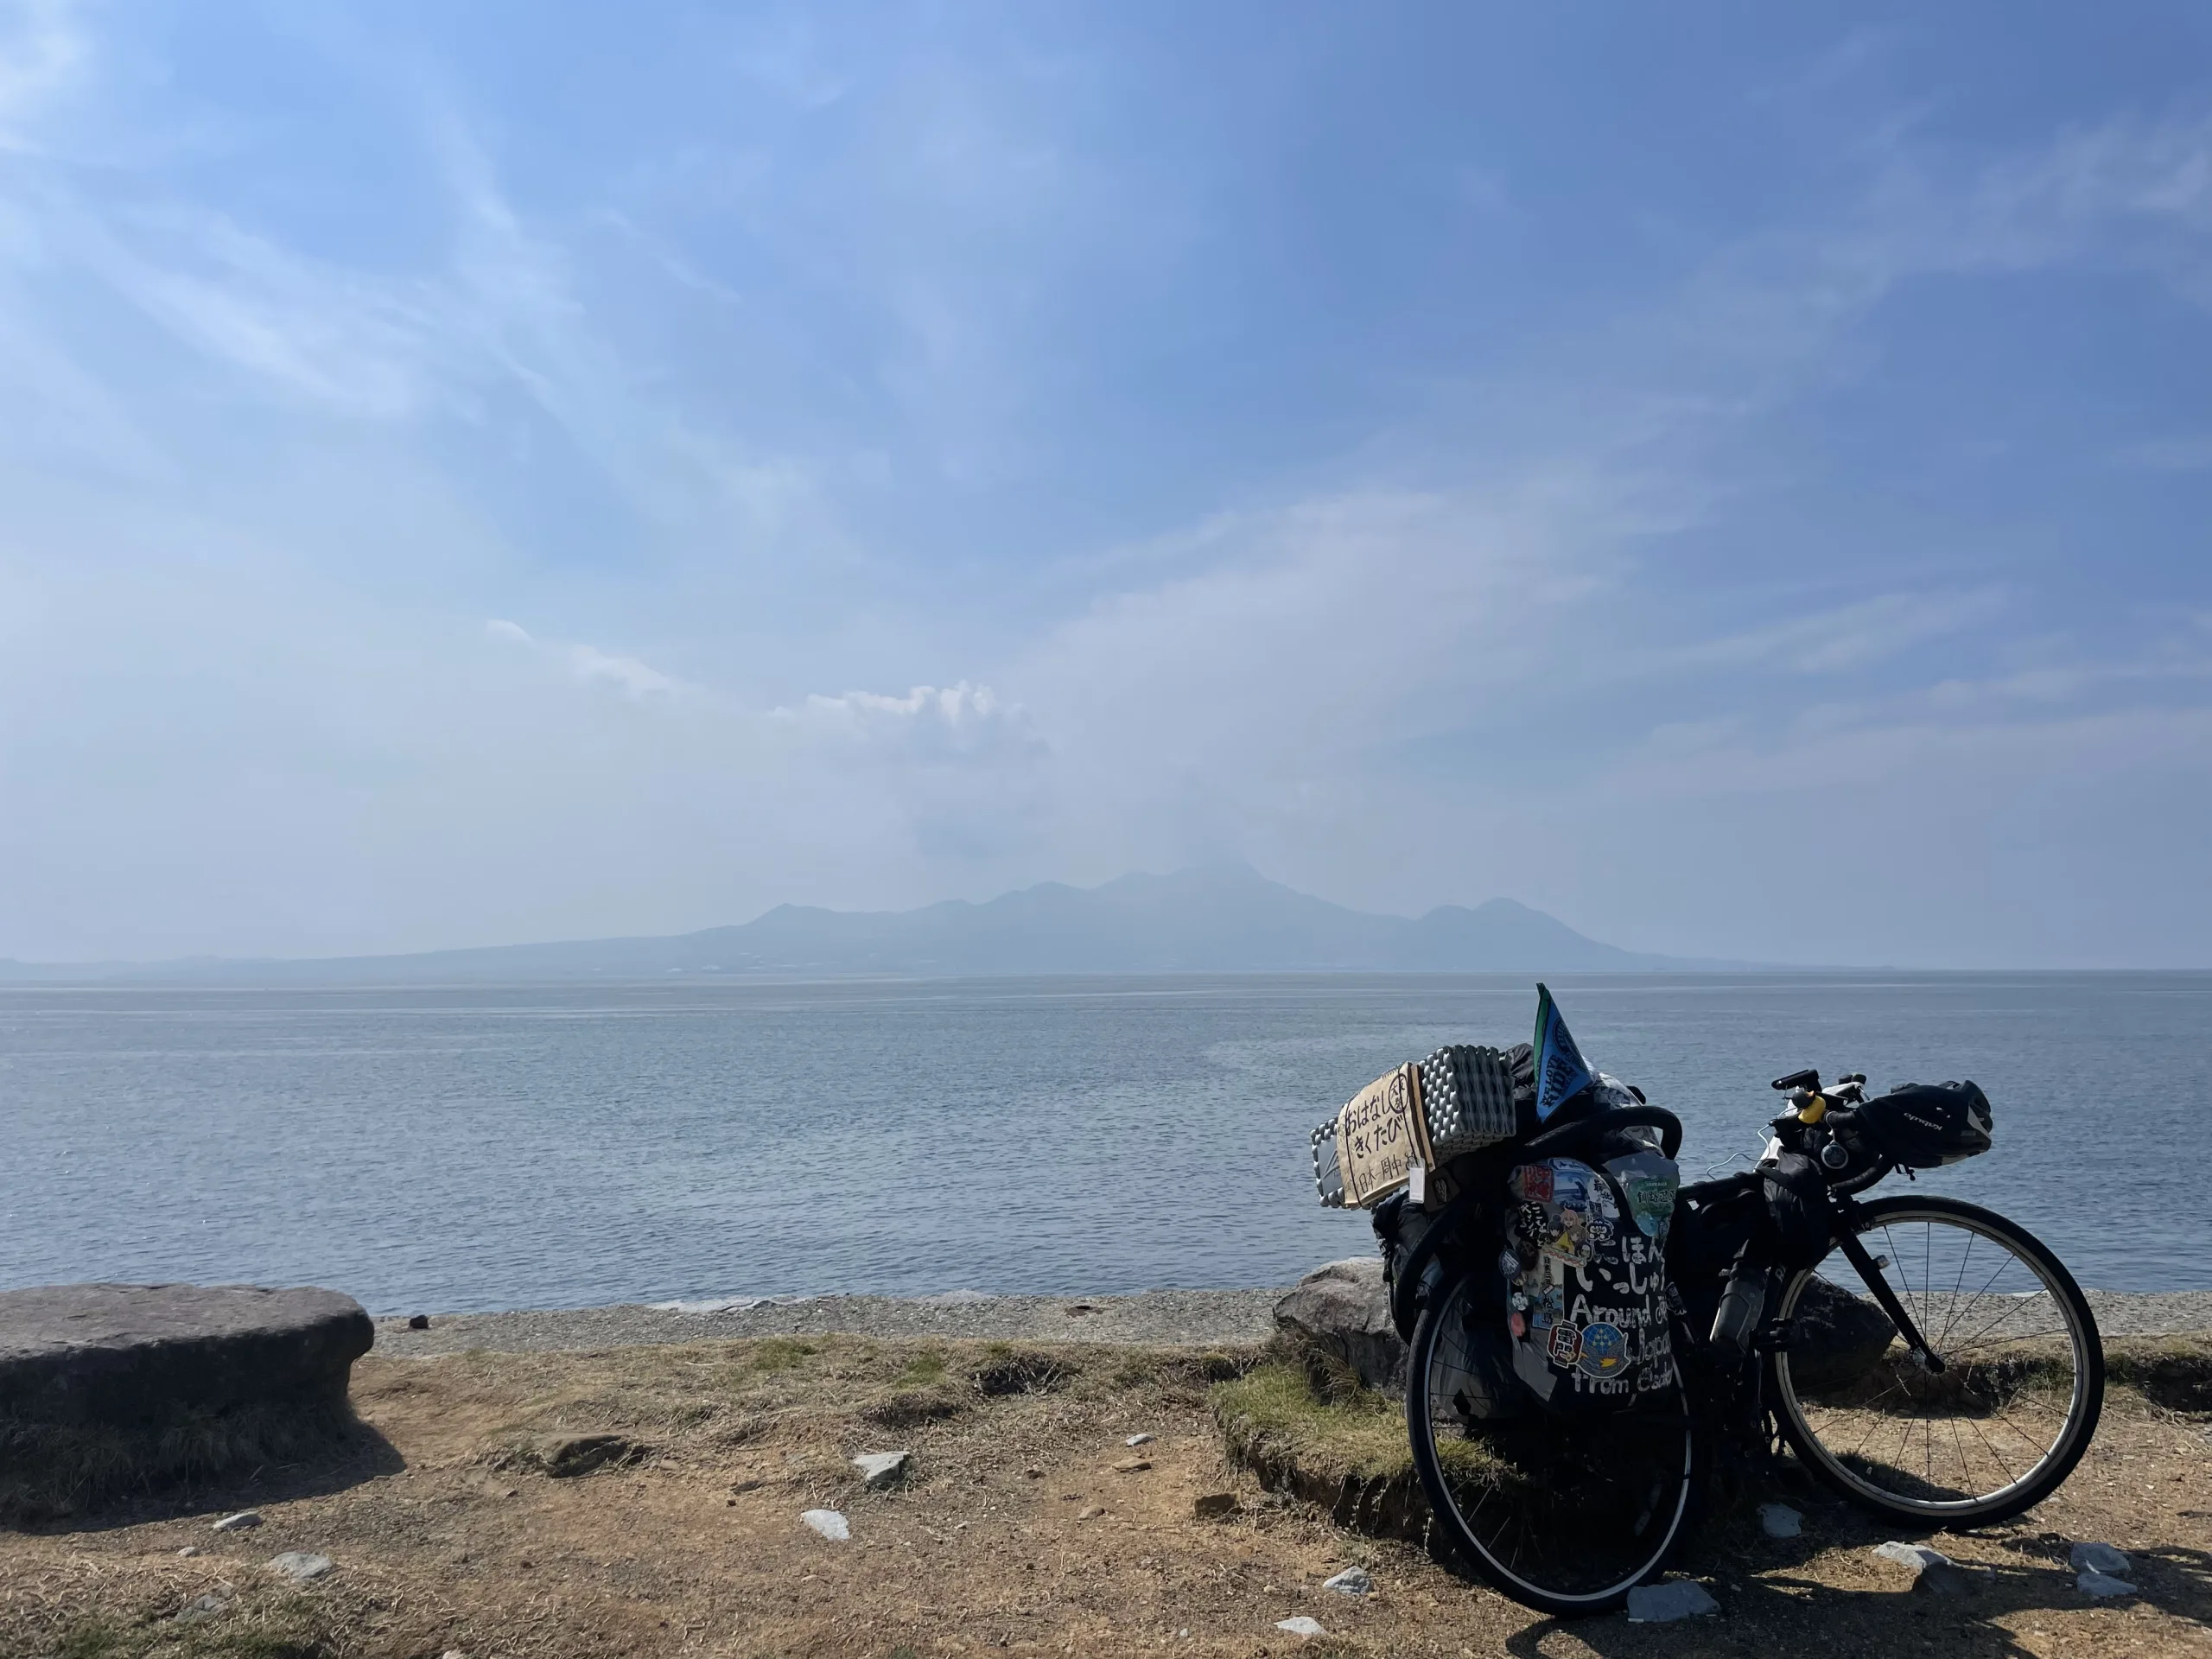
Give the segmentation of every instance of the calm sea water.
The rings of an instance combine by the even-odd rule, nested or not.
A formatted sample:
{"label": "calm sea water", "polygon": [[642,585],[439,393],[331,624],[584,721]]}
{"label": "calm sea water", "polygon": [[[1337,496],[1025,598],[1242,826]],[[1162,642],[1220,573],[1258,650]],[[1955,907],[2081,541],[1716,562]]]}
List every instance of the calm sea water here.
{"label": "calm sea water", "polygon": [[[1309,1128],[1386,1067],[1447,1041],[1525,1041],[1535,993],[1518,977],[1082,979],[786,987],[702,982],[390,990],[0,990],[0,1285],[96,1279],[316,1283],[351,1291],[376,1312],[457,1311],[794,1293],[1094,1292],[1285,1283],[1319,1262],[1372,1248],[1364,1217],[1318,1207],[1305,1143]],[[1994,1103],[1996,1150],[1923,1183],[2002,1209],[2046,1238],[2088,1285],[2128,1290],[2212,1287],[2212,975],[1560,978],[1553,987],[1586,1054],[1685,1120],[1685,1174],[1757,1147],[1777,1103],[1766,1079],[1805,1064],[1894,1081],[1973,1077]]]}

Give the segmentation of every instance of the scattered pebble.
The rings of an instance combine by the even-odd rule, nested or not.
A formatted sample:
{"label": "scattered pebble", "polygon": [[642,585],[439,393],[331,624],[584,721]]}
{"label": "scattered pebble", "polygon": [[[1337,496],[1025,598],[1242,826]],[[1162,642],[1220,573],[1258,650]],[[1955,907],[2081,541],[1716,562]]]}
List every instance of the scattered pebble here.
{"label": "scattered pebble", "polygon": [[1932,1596],[1957,1597],[1977,1595],[1994,1584],[1995,1570],[1986,1565],[1957,1562],[1931,1548],[1891,1540],[1875,1548],[1872,1553],[1879,1559],[1907,1568],[1915,1573],[1914,1590]]}
{"label": "scattered pebble", "polygon": [[824,1538],[835,1541],[848,1541],[851,1536],[847,1518],[840,1512],[824,1510],[810,1510],[803,1512],[800,1518],[806,1526]]}
{"label": "scattered pebble", "polygon": [[1086,1507],[1080,1511],[1077,1517],[1078,1521],[1087,1521],[1101,1517],[1106,1513],[1103,1507],[1095,1505]]}
{"label": "scattered pebble", "polygon": [[457,1649],[450,1649],[444,1651],[439,1659],[468,1659],[463,1650]]}
{"label": "scattered pebble", "polygon": [[1802,1529],[1802,1515],[1792,1507],[1777,1502],[1760,1505],[1758,1511],[1763,1529],[1767,1536],[1778,1539],[1794,1538],[1801,1535]]}
{"label": "scattered pebble", "polygon": [[224,1533],[256,1528],[263,1523],[263,1517],[257,1511],[248,1510],[227,1516],[215,1522],[212,1529],[219,1533]]}
{"label": "scattered pebble", "polygon": [[1325,1580],[1323,1587],[1349,1597],[1363,1597],[1373,1593],[1376,1587],[1374,1580],[1365,1569],[1355,1565]]}
{"label": "scattered pebble", "polygon": [[1239,1500],[1234,1493],[1223,1492],[1203,1495],[1196,1499],[1193,1506],[1195,1517],[1201,1520],[1222,1520],[1235,1515],[1239,1508]]}
{"label": "scattered pebble", "polygon": [[1878,1558],[1918,1573],[1934,1567],[1947,1567],[1952,1564],[1948,1557],[1930,1548],[1891,1540],[1875,1548],[1872,1552]]}
{"label": "scattered pebble", "polygon": [[423,1331],[429,1329],[431,1322],[428,1315],[418,1313],[409,1318],[407,1326],[410,1330]]}
{"label": "scattered pebble", "polygon": [[1115,1472],[1126,1474],[1149,1471],[1153,1466],[1151,1460],[1141,1458],[1133,1458],[1116,1463],[1113,1467]]}
{"label": "scattered pebble", "polygon": [[1323,1626],[1316,1620],[1308,1616],[1298,1615],[1277,1622],[1275,1628],[1304,1637],[1319,1637],[1326,1634]]}
{"label": "scattered pebble", "polygon": [[912,1471],[912,1454],[910,1449],[855,1454],[849,1461],[861,1473],[865,1484],[869,1489],[880,1490],[897,1484]]}
{"label": "scattered pebble", "polygon": [[2113,1577],[2124,1577],[2132,1571],[2132,1564],[2128,1556],[2116,1547],[2105,1542],[2075,1542],[2069,1554],[2069,1565],[2078,1571],[2086,1570]]}
{"label": "scattered pebble", "polygon": [[1628,1592],[1627,1616],[1630,1622],[1662,1623],[1719,1612],[1719,1604],[1700,1585],[1692,1580],[1672,1580],[1653,1585],[1637,1586]]}
{"label": "scattered pebble", "polygon": [[176,1622],[182,1624],[195,1624],[214,1617],[226,1611],[230,1604],[229,1599],[213,1592],[201,1595],[181,1608],[175,1617]]}
{"label": "scattered pebble", "polygon": [[326,1576],[333,1570],[334,1563],[329,1557],[302,1552],[284,1552],[272,1558],[267,1564],[270,1569],[296,1584],[308,1584]]}
{"label": "scattered pebble", "polygon": [[2083,1592],[2094,1598],[2105,1599],[2135,1595],[2139,1592],[2134,1585],[2120,1578],[2094,1570],[2082,1570],[2077,1576],[2077,1587]]}
{"label": "scattered pebble", "polygon": [[1153,1433],[1147,1432],[1133,1434],[1126,1438],[1124,1444],[1127,1447],[1135,1448],[1152,1442],[1155,1437]]}
{"label": "scattered pebble", "polygon": [[197,1545],[187,1545],[178,1549],[176,1553],[180,1558],[188,1559],[196,1557],[200,1552]]}

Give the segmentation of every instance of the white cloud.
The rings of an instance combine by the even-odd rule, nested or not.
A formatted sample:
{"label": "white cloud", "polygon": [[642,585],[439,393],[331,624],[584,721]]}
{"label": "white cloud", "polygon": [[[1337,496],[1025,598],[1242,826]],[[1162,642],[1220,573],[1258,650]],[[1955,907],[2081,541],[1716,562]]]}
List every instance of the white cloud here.
{"label": "white cloud", "polygon": [[559,664],[576,682],[610,685],[632,700],[675,696],[679,689],[677,681],[634,658],[608,653],[586,643],[558,645],[541,642],[517,623],[495,618],[485,624],[486,636],[500,643],[518,645]]}

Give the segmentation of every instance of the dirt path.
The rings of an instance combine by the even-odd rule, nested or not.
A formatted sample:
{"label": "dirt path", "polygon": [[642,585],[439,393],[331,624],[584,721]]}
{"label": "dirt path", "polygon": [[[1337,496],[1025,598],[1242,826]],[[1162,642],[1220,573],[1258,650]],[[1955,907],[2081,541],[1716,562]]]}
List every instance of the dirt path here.
{"label": "dirt path", "polygon": [[[1273,1333],[1271,1311],[1281,1288],[1221,1291],[1162,1290],[1121,1297],[949,1297],[912,1300],[860,1296],[833,1296],[779,1301],[704,1303],[683,1306],[626,1305],[575,1310],[435,1316],[428,1331],[411,1331],[404,1318],[378,1320],[377,1352],[389,1356],[422,1356],[484,1348],[511,1351],[590,1351],[620,1345],[767,1336],[827,1334],[1039,1341],[1092,1341],[1147,1346],[1205,1346],[1263,1342]],[[2093,1292],[2089,1295],[2102,1332],[2109,1337],[2212,1333],[2212,1292],[2144,1294]]]}
{"label": "dirt path", "polygon": [[[2116,1389],[2090,1459],[2062,1492],[2021,1522],[1935,1545],[1995,1571],[1990,1588],[1966,1600],[1930,1599],[1869,1552],[1888,1533],[1811,1494],[1788,1494],[1807,1517],[1802,1538],[1767,1540],[1747,1508],[1707,1528],[1680,1568],[1707,1581],[1723,1611],[1690,1625],[1643,1626],[1613,1617],[1560,1625],[1461,1582],[1415,1548],[1340,1532],[1317,1510],[1268,1496],[1224,1462],[1205,1390],[1236,1362],[1180,1351],[805,1336],[567,1354],[495,1352],[362,1363],[355,1400],[380,1440],[343,1469],[282,1471],[78,1529],[0,1535],[0,1656],[261,1659],[582,1659],[620,1654],[890,1659],[1013,1651],[1068,1655],[1649,1656],[1693,1654],[2212,1655],[2212,1422]],[[2116,1542],[2135,1556],[2139,1599],[2094,1604],[2077,1590],[2064,1556],[2072,1540]],[[645,1449],[639,1461],[558,1479],[543,1466],[564,1433],[612,1432]],[[893,1491],[866,1491],[847,1460],[855,1452],[911,1447],[914,1478]],[[282,1550],[327,1555],[334,1570],[302,1592],[284,1590],[262,1565]],[[1353,1601],[1322,1584],[1353,1562],[1372,1571],[1377,1593]],[[826,1541],[799,1518],[817,1507],[848,1516],[849,1540]],[[265,1520],[252,1531],[213,1533],[215,1516],[251,1504]],[[1196,1499],[1227,1491],[1237,1500],[1227,1520],[1196,1519]],[[1306,1640],[1276,1627],[1303,1614],[1327,1632]],[[204,1595],[219,1610],[185,1625],[174,1616]]]}

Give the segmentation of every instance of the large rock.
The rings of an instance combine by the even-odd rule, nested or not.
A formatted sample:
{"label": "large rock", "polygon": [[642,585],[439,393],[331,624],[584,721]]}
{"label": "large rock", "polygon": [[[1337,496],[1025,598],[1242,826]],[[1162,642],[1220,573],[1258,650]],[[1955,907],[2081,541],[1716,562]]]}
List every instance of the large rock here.
{"label": "large rock", "polygon": [[1295,1343],[1332,1355],[1348,1364],[1363,1383],[1395,1397],[1403,1395],[1408,1351],[1394,1328],[1381,1259],[1370,1255],[1331,1262],[1308,1274],[1276,1302],[1274,1315],[1278,1330]]}
{"label": "large rock", "polygon": [[370,1317],[353,1298],[322,1289],[93,1284],[37,1287],[0,1293],[0,1415],[40,1423],[135,1426],[169,1417],[181,1409],[219,1412],[246,1405],[343,1406],[353,1362],[368,1351],[374,1338]]}
{"label": "large rock", "polygon": [[1808,1282],[1794,1313],[1789,1357],[1792,1383],[1803,1395],[1844,1393],[1868,1375],[1888,1348],[1896,1327],[1872,1300],[1816,1275]]}

